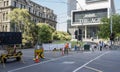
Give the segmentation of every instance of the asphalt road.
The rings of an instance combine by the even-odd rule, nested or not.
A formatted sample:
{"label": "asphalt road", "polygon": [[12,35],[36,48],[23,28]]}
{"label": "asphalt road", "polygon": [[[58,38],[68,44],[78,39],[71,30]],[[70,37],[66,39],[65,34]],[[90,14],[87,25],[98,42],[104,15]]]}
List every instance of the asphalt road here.
{"label": "asphalt road", "polygon": [[9,61],[6,63],[6,68],[3,68],[1,64],[0,67],[0,72],[120,72],[120,50],[110,50],[98,51],[90,52],[92,51],[86,52],[72,52],[68,55],[61,56],[61,52],[53,52],[51,51],[45,52],[45,57],[46,57],[45,59],[41,59],[39,63],[35,63],[32,59],[33,59],[33,50],[31,49],[26,49],[28,50],[23,50],[24,56],[23,58],[24,62],[23,61],[19,62],[13,61],[15,60]]}

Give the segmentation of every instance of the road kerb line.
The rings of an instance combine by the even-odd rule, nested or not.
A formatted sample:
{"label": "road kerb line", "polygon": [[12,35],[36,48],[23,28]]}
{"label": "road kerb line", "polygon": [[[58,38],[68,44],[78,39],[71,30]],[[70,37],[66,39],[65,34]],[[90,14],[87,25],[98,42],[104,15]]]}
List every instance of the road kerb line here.
{"label": "road kerb line", "polygon": [[90,67],[86,66],[83,68],[85,68],[98,72],[103,72],[103,71]]}
{"label": "road kerb line", "polygon": [[95,60],[98,59],[104,55],[108,53],[110,53],[108,52],[110,51],[106,52],[102,54],[91,60],[79,67],[73,71],[71,72],[76,72],[84,67]]}

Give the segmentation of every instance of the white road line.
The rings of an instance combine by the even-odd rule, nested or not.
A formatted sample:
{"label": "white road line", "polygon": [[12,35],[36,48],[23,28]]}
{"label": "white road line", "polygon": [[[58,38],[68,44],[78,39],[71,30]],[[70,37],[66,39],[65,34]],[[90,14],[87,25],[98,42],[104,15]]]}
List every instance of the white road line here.
{"label": "white road line", "polygon": [[110,51],[106,52],[100,55],[86,63],[79,67],[73,71],[71,72],[76,72],[84,67],[95,60],[98,59],[104,55],[108,53],[110,53],[108,52]]}
{"label": "white road line", "polygon": [[[13,72],[27,68],[41,64],[47,63],[53,61],[55,61],[62,58],[68,57],[68,56],[64,56],[62,57],[53,59],[45,61],[38,63],[26,66],[19,68],[7,71],[9,72]],[[70,56],[72,55],[68,55]]]}
{"label": "white road line", "polygon": [[85,68],[98,72],[104,72],[102,71],[91,67],[85,66]]}

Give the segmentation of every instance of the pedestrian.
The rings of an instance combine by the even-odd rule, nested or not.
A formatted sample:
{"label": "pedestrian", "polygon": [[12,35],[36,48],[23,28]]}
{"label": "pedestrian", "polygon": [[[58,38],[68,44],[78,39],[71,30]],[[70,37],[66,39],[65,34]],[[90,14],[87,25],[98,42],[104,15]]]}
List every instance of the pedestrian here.
{"label": "pedestrian", "polygon": [[64,53],[67,54],[68,54],[69,44],[70,43],[66,43],[64,49]]}
{"label": "pedestrian", "polygon": [[105,46],[105,44],[102,40],[102,48],[106,47]]}
{"label": "pedestrian", "polygon": [[77,51],[77,47],[76,43],[74,47],[75,51]]}
{"label": "pedestrian", "polygon": [[99,41],[99,48],[101,52],[102,50],[102,48],[103,46],[101,41]]}
{"label": "pedestrian", "polygon": [[77,51],[80,51],[80,45],[77,41]]}

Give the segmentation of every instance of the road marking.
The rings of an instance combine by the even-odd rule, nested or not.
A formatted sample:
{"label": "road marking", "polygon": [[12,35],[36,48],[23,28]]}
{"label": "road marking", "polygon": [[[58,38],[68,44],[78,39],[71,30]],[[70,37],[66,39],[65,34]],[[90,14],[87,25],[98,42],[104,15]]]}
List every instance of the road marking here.
{"label": "road marking", "polygon": [[93,53],[91,52],[83,52],[86,53]]}
{"label": "road marking", "polygon": [[74,64],[76,62],[72,61],[67,61],[63,62],[63,64]]}
{"label": "road marking", "polygon": [[[45,61],[38,63],[26,66],[19,68],[7,71],[9,72],[13,72],[27,68],[41,64],[47,63],[53,61],[55,61],[62,58],[68,57],[68,56],[64,56],[62,57],[53,59]],[[70,56],[72,55],[68,55]]]}
{"label": "road marking", "polygon": [[102,71],[91,67],[85,66],[85,68],[98,72],[104,72]]}
{"label": "road marking", "polygon": [[84,67],[95,60],[98,59],[104,55],[108,53],[110,53],[108,52],[110,51],[106,52],[102,54],[91,60],[79,67],[73,71],[71,72],[76,72]]}

